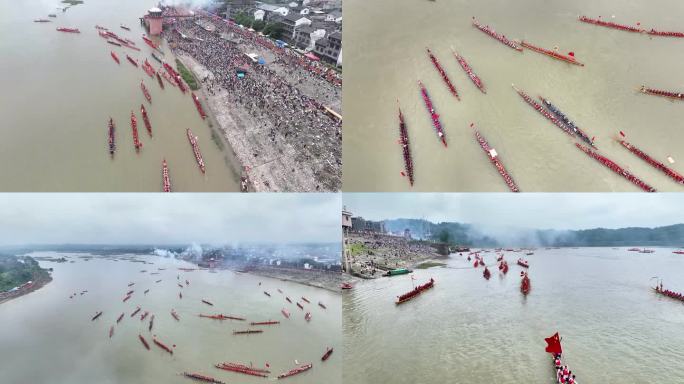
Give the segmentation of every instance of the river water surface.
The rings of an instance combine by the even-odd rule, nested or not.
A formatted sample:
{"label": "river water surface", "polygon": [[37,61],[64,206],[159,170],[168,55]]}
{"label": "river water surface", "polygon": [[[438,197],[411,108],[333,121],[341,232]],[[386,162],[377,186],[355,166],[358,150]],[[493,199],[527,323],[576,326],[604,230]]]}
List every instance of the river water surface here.
{"label": "river water surface", "polygon": [[655,284],[654,275],[663,278],[665,287],[684,292],[684,256],[671,253],[672,249],[657,249],[655,254],[639,254],[622,249],[600,248],[538,250],[529,257],[532,290],[526,298],[519,292],[521,268],[514,263],[522,253],[505,253],[511,268],[505,277],[496,270],[494,253],[482,253],[492,272],[489,282],[482,277],[482,268],[474,269],[464,256],[451,255],[447,267],[415,271],[416,283],[423,283],[433,276],[436,287],[399,307],[394,304],[395,297],[413,288],[409,275],[360,282],[343,298],[345,356],[344,381],[351,383],[523,383],[555,383],[555,374],[550,355],[545,352],[545,338],[558,331],[563,338],[564,359],[582,384],[629,383],[684,383],[682,364],[684,357],[684,305],[672,299],[657,295],[649,288]]}
{"label": "river water surface", "polygon": [[[636,187],[575,148],[574,140],[527,105],[511,87],[512,82],[535,98],[542,94],[596,140],[599,151],[659,190],[682,191],[682,187],[613,141],[621,129],[629,141],[665,164],[669,155],[677,162],[671,166],[680,173],[684,172],[684,130],[680,129],[684,114],[684,103],[641,94],[635,90],[642,84],[675,91],[684,91],[684,39],[656,38],[580,23],[577,15],[600,16],[625,24],[640,22],[644,28],[684,31],[681,19],[684,1],[668,0],[656,2],[613,0],[540,1],[536,0],[401,0],[345,0],[345,82],[343,91],[344,125],[344,191],[409,191],[409,182],[399,175],[404,166],[398,141],[399,127],[396,99],[400,101],[407,123],[415,169],[415,191],[506,191],[507,187],[478,144],[469,125],[474,122],[497,153],[522,191],[638,191]],[[470,25],[472,16],[512,39],[522,39],[551,50],[557,45],[562,53],[573,51],[585,67],[578,67],[526,50],[523,54],[507,47]],[[417,79],[425,83],[446,133],[448,150],[439,143],[420,95]],[[460,103],[451,95],[424,50],[430,46],[461,95]],[[451,54],[452,45],[468,62],[487,87],[487,95],[480,93]]]}
{"label": "river water surface", "polygon": [[[65,5],[57,1],[26,1],[0,0],[0,71],[3,75],[3,91],[0,97],[0,133],[3,138],[0,144],[0,191],[162,191],[161,162],[167,158],[173,191],[239,191],[237,171],[228,148],[222,143],[222,149],[213,141],[211,129],[199,116],[191,97],[166,83],[164,90],[140,68],[133,67],[126,59],[126,53],[141,62],[146,58],[156,69],[161,65],[151,57],[152,49],[140,38],[145,31],[138,20],[157,1],[109,0],[88,0],[63,12],[55,7]],[[95,24],[109,28],[120,36],[134,40],[141,52],[108,44],[96,33]],[[197,136],[207,169],[206,176],[200,172],[186,135],[187,127]],[[137,114],[140,138],[144,147],[137,156],[133,146],[130,122],[131,109]],[[107,125],[110,116],[115,120],[117,149],[113,160],[108,156]],[[145,104],[152,126],[153,138],[148,137],[140,112],[140,104]],[[81,34],[61,33],[54,29],[61,26],[80,28]],[[145,100],[140,88],[142,79],[151,93],[152,106]],[[175,65],[172,53],[165,45],[163,59]],[[110,56],[110,50],[118,54],[121,64],[117,65]],[[49,18],[51,23],[33,23],[38,18]],[[130,32],[120,28],[121,23],[131,28]],[[56,19],[46,17],[50,13],[58,14]]]}
{"label": "river water surface", "polygon": [[[31,382],[36,383],[187,383],[192,381],[177,374],[186,371],[200,372],[227,382],[254,383],[275,380],[275,376],[294,367],[296,363],[313,362],[312,370],[285,380],[294,383],[341,383],[341,299],[338,294],[312,287],[228,271],[178,271],[178,267],[195,267],[189,263],[149,256],[97,257],[87,261],[78,255],[38,253],[33,256],[67,256],[76,263],[40,262],[42,266],[54,268],[53,281],[37,291],[0,305],[0,343],[1,347],[0,374],[3,383]],[[224,361],[239,362],[261,367],[268,363],[272,372],[267,379],[219,370],[213,365]],[[140,313],[134,318],[129,317],[137,305],[155,315],[153,331],[148,332],[148,319],[140,322]],[[197,317],[199,313],[210,314],[220,313],[247,318],[246,322],[229,320],[221,321]],[[169,346],[176,345],[172,356],[151,343],[153,334]],[[233,329],[262,328],[265,333],[248,335],[232,335]],[[279,325],[257,327],[248,325],[250,321],[264,321],[271,319],[281,321]],[[326,362],[319,360],[329,345],[336,350]],[[145,350],[137,335],[143,334],[152,350]],[[130,300],[121,302],[128,290],[136,290]],[[174,308],[181,318],[177,323],[169,313]],[[281,312],[284,307],[291,313],[291,319],[285,319]],[[304,319],[305,311],[311,311],[312,319],[307,323]],[[90,321],[96,311],[104,311],[99,319]],[[84,290],[89,292],[70,299],[70,295]],[[212,302],[214,307],[201,303],[202,298]],[[113,338],[108,336],[111,325],[115,328]],[[304,304],[304,311],[295,306],[296,301]],[[116,320],[123,311],[124,319],[117,325]],[[293,299],[292,305],[285,300],[284,294]],[[311,304],[302,301],[301,296],[307,297]],[[270,298],[263,294],[264,289],[270,292]],[[328,309],[317,306],[320,300]],[[142,260],[155,264],[142,264]]]}

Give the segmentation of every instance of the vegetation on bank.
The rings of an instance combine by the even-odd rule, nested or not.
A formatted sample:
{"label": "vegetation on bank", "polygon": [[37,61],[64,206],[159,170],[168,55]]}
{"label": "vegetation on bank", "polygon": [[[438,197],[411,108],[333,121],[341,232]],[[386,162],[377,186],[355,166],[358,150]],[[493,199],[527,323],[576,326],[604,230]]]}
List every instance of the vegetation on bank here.
{"label": "vegetation on bank", "polygon": [[429,261],[420,264],[415,267],[417,269],[426,269],[434,267],[442,267],[446,266],[446,263],[445,263]]}
{"label": "vegetation on bank", "polygon": [[176,59],[176,63],[178,71],[185,82],[187,83],[191,90],[195,90],[199,89],[199,84],[198,86],[197,80],[190,70],[187,69],[179,59]]}
{"label": "vegetation on bank", "polygon": [[263,34],[275,39],[280,39],[282,32],[282,25],[275,23],[270,23],[260,20],[255,20],[253,15],[248,14],[243,12],[238,14],[234,17],[234,21],[238,24],[242,25],[248,28],[251,28],[258,32],[262,32]]}
{"label": "vegetation on bank", "polygon": [[30,257],[24,257],[8,256],[6,257],[0,257],[0,292],[4,292],[21,285],[29,281],[35,281],[42,277],[48,277],[49,275],[48,271],[41,268],[36,260]]}
{"label": "vegetation on bank", "polygon": [[369,252],[368,251],[368,249],[365,244],[361,243],[354,243],[349,246],[349,249],[351,253],[351,255],[355,256],[358,255]]}

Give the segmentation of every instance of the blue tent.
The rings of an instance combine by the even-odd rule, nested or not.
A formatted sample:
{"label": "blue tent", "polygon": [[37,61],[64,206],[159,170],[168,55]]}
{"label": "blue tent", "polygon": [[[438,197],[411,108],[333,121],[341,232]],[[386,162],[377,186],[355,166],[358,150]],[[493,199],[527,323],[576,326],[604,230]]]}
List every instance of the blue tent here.
{"label": "blue tent", "polygon": [[279,40],[275,40],[276,45],[281,48],[282,48],[287,45],[286,44],[284,41]]}
{"label": "blue tent", "polygon": [[263,65],[265,64],[265,60],[264,59],[260,57],[258,60],[258,64]]}

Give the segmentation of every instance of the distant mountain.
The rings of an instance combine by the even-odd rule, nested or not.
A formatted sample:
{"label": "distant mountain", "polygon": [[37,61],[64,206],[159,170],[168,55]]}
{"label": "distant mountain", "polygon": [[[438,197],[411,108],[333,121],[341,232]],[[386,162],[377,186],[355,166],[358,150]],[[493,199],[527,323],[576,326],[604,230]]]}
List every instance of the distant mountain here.
{"label": "distant mountain", "polygon": [[684,224],[679,224],[654,228],[636,227],[613,229],[599,228],[580,230],[550,230],[507,228],[488,228],[476,225],[453,222],[432,223],[428,220],[399,218],[383,221],[386,230],[395,233],[403,233],[405,229],[409,229],[414,238],[429,239],[466,246],[479,247],[505,247],[528,246],[546,247],[567,246],[665,246],[680,247],[684,246]]}

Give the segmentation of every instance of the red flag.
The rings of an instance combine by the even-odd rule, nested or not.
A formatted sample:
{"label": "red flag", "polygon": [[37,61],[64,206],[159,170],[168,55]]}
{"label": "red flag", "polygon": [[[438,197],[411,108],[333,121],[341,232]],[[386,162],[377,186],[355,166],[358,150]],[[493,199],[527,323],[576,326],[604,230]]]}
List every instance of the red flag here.
{"label": "red flag", "polygon": [[575,55],[574,52],[569,52],[568,55],[572,57],[576,56]]}
{"label": "red flag", "polygon": [[623,131],[619,131],[619,133],[622,137],[626,137],[625,133]]}
{"label": "red flag", "polygon": [[556,332],[553,336],[544,339],[546,340],[547,346],[545,350],[546,352],[554,354],[558,354],[562,353],[562,349],[560,339],[558,332]]}
{"label": "red flag", "polygon": [[405,172],[402,171],[400,172],[401,176],[405,176]]}

